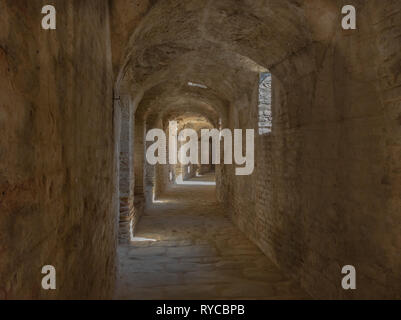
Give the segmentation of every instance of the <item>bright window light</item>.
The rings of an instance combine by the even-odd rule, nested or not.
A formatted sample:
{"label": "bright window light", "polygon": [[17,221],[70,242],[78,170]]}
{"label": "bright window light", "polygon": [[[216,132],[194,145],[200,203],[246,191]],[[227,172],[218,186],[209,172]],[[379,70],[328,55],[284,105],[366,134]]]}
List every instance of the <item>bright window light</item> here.
{"label": "bright window light", "polygon": [[207,86],[206,86],[202,84],[192,83],[194,82],[188,82],[188,85],[193,87],[197,87],[205,89],[207,89]]}
{"label": "bright window light", "polygon": [[259,115],[258,123],[259,131],[259,135],[266,135],[270,133],[272,129],[272,112],[271,108],[272,94],[272,78],[270,73],[260,73],[259,90],[259,103],[258,107]]}

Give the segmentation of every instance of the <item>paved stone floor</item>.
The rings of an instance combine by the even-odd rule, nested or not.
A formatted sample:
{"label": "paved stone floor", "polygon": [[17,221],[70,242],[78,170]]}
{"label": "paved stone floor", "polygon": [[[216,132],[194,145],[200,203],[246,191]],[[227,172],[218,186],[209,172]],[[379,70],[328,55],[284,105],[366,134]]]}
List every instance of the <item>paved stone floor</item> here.
{"label": "paved stone floor", "polygon": [[116,299],[304,299],[309,297],[296,284],[278,270],[270,260],[233,225],[216,202],[214,185],[210,185],[211,176],[196,177],[184,185],[173,187],[156,203],[150,208],[146,209],[145,213],[138,225],[135,236],[137,241],[123,241],[118,248],[120,266],[116,295]]}

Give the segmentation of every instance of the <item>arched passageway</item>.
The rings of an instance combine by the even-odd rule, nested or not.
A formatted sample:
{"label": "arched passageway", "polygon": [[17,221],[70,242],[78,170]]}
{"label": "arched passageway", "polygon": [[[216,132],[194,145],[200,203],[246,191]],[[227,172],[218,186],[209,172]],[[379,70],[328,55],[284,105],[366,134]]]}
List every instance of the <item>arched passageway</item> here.
{"label": "arched passageway", "polygon": [[[344,30],[341,26],[343,0],[229,0],[209,1],[187,0],[89,0],[81,1],[57,1],[57,30],[44,32],[40,27],[40,3],[7,1],[0,2],[0,72],[0,105],[0,215],[0,298],[157,298],[307,298],[400,298],[400,168],[400,2],[388,0],[351,1],[358,11],[357,30]],[[244,155],[252,140],[254,147],[253,160],[242,164],[151,164],[145,154],[154,141],[145,139],[151,129],[168,134],[171,122],[177,122],[177,130],[189,129],[198,134],[203,129],[229,130],[235,142],[235,130],[253,130],[254,138],[237,143]],[[36,270],[49,263],[57,268],[59,291],[42,291]],[[344,290],[340,284],[344,265],[354,265],[358,273],[358,290]],[[158,156],[169,155],[172,145],[167,144]],[[191,277],[196,285],[187,286]]]}
{"label": "arched passageway", "polygon": [[[117,281],[116,299],[250,299],[302,299],[310,297],[300,287],[298,283],[282,273],[232,222],[224,207],[217,199],[216,186],[216,174],[221,175],[213,163],[213,154],[212,139],[208,139],[209,163],[183,164],[179,161],[174,165],[169,164],[152,166],[146,163],[144,169],[150,191],[147,195],[146,206],[140,217],[134,218],[135,223],[129,225],[125,222],[120,225],[119,266],[119,277]],[[220,124],[201,114],[196,114],[196,107],[186,104],[185,108],[167,108],[161,115],[163,129],[167,136],[173,124],[176,131],[191,130],[196,134],[198,158],[202,158],[201,131],[215,129]],[[177,158],[180,158],[180,148],[186,143],[178,140],[177,151]],[[169,152],[170,143],[165,151]]]}

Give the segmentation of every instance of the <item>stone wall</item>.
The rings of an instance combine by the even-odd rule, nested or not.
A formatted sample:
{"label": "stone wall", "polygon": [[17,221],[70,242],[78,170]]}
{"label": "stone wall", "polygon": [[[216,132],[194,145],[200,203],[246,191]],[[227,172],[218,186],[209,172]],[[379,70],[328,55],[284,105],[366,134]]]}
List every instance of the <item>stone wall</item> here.
{"label": "stone wall", "polygon": [[[112,78],[108,8],[108,0],[55,1],[59,13],[57,17],[57,31],[44,31],[41,27],[43,1],[7,1],[0,1],[0,110],[0,236],[0,299],[25,298],[109,298],[114,286],[116,237],[117,201],[113,198],[117,172],[113,129]],[[57,291],[46,291],[41,289],[42,265],[54,265],[57,271]]]}
{"label": "stone wall", "polygon": [[134,177],[135,181],[134,185],[135,195],[142,195],[143,197],[144,191],[144,161],[145,155],[144,136],[145,132],[143,119],[138,119],[140,118],[135,114],[135,135],[134,140],[135,138],[134,151]]}
{"label": "stone wall", "polygon": [[135,129],[134,124],[134,118],[132,101],[130,95],[120,96],[117,104],[121,109],[121,121],[120,138],[119,145],[120,143],[119,162],[119,186],[120,208],[120,221],[131,221],[134,215],[134,186],[135,182],[134,177],[134,133]]}
{"label": "stone wall", "polygon": [[[226,203],[231,206],[229,212],[240,227],[270,257],[284,270],[298,280],[315,298],[401,298],[400,264],[401,226],[399,222],[400,206],[400,140],[400,62],[399,57],[401,20],[398,2],[389,1],[358,2],[358,31],[346,31],[336,28],[326,46],[315,43],[271,68],[272,73],[276,76],[273,83],[273,133],[257,143],[256,178],[234,177],[233,171],[228,168]],[[357,291],[344,291],[341,287],[341,267],[348,264],[355,265],[357,272]],[[242,129],[252,124],[249,120],[245,126],[236,120]],[[244,113],[236,119],[244,121]],[[334,23],[340,24],[339,17]],[[255,110],[256,104],[250,103]]]}

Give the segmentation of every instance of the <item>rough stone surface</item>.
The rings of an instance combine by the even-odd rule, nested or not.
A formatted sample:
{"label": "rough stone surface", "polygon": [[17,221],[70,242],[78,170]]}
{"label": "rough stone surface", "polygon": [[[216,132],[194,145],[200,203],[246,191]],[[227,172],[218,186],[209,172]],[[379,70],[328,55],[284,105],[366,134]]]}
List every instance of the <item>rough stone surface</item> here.
{"label": "rough stone surface", "polygon": [[[46,32],[40,29],[42,1],[0,1],[0,122],[0,254],[0,299],[77,298],[109,298],[114,286],[116,240],[115,225],[116,216],[113,186],[115,180],[112,95],[112,68],[108,22],[109,18],[107,1],[90,0],[86,1],[56,1],[59,13],[56,32]],[[49,264],[56,267],[58,291],[46,291],[41,288],[42,266]]]}

